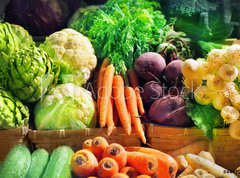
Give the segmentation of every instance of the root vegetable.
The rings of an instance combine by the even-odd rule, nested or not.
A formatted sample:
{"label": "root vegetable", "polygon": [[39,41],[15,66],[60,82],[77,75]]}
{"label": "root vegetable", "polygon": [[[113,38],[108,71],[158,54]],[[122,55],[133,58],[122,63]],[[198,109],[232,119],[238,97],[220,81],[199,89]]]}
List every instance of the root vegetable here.
{"label": "root vegetable", "polygon": [[198,155],[214,163],[215,163],[215,161],[211,153],[210,152],[202,151],[198,154]]}
{"label": "root vegetable", "polygon": [[165,71],[165,76],[168,82],[173,85],[178,85],[180,83],[181,85],[182,74],[181,67],[183,62],[180,60],[175,60],[171,62],[166,66]]}
{"label": "root vegetable", "polygon": [[231,173],[226,173],[226,169],[208,160],[197,155],[195,155],[190,153],[186,155],[186,158],[190,166],[194,168],[201,168],[212,174],[217,177],[228,178],[237,178],[237,176]]}
{"label": "root vegetable", "polygon": [[165,60],[160,54],[153,52],[146,52],[138,57],[135,62],[135,69],[139,76],[146,80],[146,81],[155,80],[155,78],[160,78],[166,66],[166,64]]}
{"label": "root vegetable", "polygon": [[186,106],[185,102],[181,96],[174,96],[168,95],[164,97],[157,100],[152,104],[150,108],[149,115],[150,120],[154,123],[171,126],[180,127],[186,127],[191,125],[192,123],[191,119],[187,116],[186,111]]}
{"label": "root vegetable", "polygon": [[151,106],[152,103],[158,99],[163,95],[163,91],[162,87],[160,83],[156,81],[150,81],[146,83],[145,83],[143,87],[143,91],[142,95],[144,104],[148,106]]}

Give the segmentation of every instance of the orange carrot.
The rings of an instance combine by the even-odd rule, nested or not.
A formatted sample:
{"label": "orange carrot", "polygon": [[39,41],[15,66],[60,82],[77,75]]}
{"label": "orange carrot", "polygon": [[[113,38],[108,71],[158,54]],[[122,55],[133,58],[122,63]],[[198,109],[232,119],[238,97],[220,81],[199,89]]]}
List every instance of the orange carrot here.
{"label": "orange carrot", "polygon": [[84,149],[88,149],[86,150],[92,151],[92,141],[94,140],[90,139],[88,139],[84,141],[82,145],[83,150]]}
{"label": "orange carrot", "polygon": [[119,117],[123,127],[128,136],[129,135],[131,134],[131,118],[129,117],[127,108],[125,100],[124,91],[124,83],[123,78],[119,75],[115,75],[113,79],[113,95],[115,103]]}
{"label": "orange carrot", "polygon": [[119,144],[115,143],[110,144],[104,151],[103,154],[103,159],[104,157],[108,157],[112,158],[118,163],[119,169],[120,171],[124,166],[125,168],[125,166],[127,162],[127,154],[123,146]]}
{"label": "orange carrot", "polygon": [[148,175],[143,174],[136,177],[137,178],[152,178],[152,177]]}
{"label": "orange carrot", "polygon": [[125,174],[121,173],[116,173],[118,174],[114,174],[111,178],[129,178],[129,176]]}
{"label": "orange carrot", "polygon": [[100,159],[101,161],[103,153],[106,147],[109,145],[107,141],[104,137],[98,136],[99,137],[95,137],[92,142],[92,151],[99,161]]}
{"label": "orange carrot", "polygon": [[139,85],[138,77],[134,69],[128,69],[128,71],[127,71],[129,79],[130,79],[130,83],[134,90],[136,94],[137,103],[140,114],[143,115],[145,114],[145,111],[143,103],[140,92]]}
{"label": "orange carrot", "polygon": [[113,107],[114,101],[113,103],[113,99],[111,96],[109,103],[107,114],[107,121],[106,119],[107,127],[108,127],[107,130],[107,134],[108,136],[111,135],[112,131],[114,130],[115,126],[113,118]]}
{"label": "orange carrot", "polygon": [[159,178],[168,178],[175,177],[178,169],[178,165],[174,158],[169,155],[162,152],[158,150],[150,148],[140,147],[125,147],[125,150],[128,151],[136,151],[149,154],[152,155],[158,159],[158,165],[159,165],[158,169],[155,174],[154,177]]}
{"label": "orange carrot", "polygon": [[105,157],[107,158],[103,158],[99,163],[97,170],[98,176],[101,178],[111,178],[113,175],[118,173],[119,169],[117,162],[113,159],[111,158]]}
{"label": "orange carrot", "polygon": [[103,82],[105,71],[107,67],[110,63],[110,62],[109,58],[105,58],[103,61],[99,70],[98,76],[97,87],[98,94],[97,103],[97,107],[100,112],[100,106],[102,95],[102,88]]}
{"label": "orange carrot", "polygon": [[143,143],[146,144],[146,139],[144,131],[139,116],[137,105],[136,95],[133,88],[131,87],[126,87],[125,90],[125,96],[127,104],[127,108],[129,112],[131,117],[131,121],[133,124],[139,137],[140,137]]}
{"label": "orange carrot", "polygon": [[119,173],[123,173],[129,176],[129,178],[136,178],[139,174],[135,168],[128,166],[126,167],[125,167],[119,171],[121,172]]}
{"label": "orange carrot", "polygon": [[172,155],[170,156],[175,157],[179,155],[183,155],[189,153],[195,154],[199,154],[201,151],[205,151],[209,149],[209,145],[208,141],[204,140],[199,140],[201,141],[197,141],[193,143],[187,145],[183,147],[173,151],[167,152],[167,154]]}
{"label": "orange carrot", "polygon": [[[117,126],[119,125],[119,118],[118,114],[115,103],[113,101],[113,117],[114,125]],[[113,96],[112,97],[113,99]]]}
{"label": "orange carrot", "polygon": [[136,151],[132,151],[134,152],[127,152],[127,161],[128,165],[129,165],[135,168],[138,172],[142,174],[146,174],[152,176],[157,171],[158,167],[158,161],[156,157],[152,155],[149,154]]}
{"label": "orange carrot", "polygon": [[99,121],[100,127],[104,127],[106,124],[107,114],[108,106],[109,106],[108,104],[110,100],[112,92],[112,88],[113,80],[115,69],[113,65],[111,64],[109,65],[108,65],[104,74],[104,78],[102,88],[102,94],[101,98],[100,105]]}
{"label": "orange carrot", "polygon": [[71,160],[71,167],[73,171],[77,176],[82,177],[87,177],[96,174],[97,169],[98,165],[98,162],[96,158],[93,153],[87,150],[83,149],[81,150],[80,150],[75,153],[74,154]]}

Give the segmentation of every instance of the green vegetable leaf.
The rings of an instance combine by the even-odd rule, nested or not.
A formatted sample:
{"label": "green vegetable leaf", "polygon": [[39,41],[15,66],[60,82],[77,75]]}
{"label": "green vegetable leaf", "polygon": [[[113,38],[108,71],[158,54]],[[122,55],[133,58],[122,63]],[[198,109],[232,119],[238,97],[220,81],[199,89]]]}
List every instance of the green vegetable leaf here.
{"label": "green vegetable leaf", "polygon": [[[134,65],[135,59],[145,52],[154,51],[155,46],[163,41],[166,31],[170,30],[170,29],[164,16],[160,10],[160,4],[156,2],[148,0],[109,0],[104,6],[95,12],[93,18],[91,26],[85,27],[84,20],[81,18],[89,18],[88,15],[85,16],[72,21],[71,23],[76,25],[69,25],[78,31],[86,34],[90,38],[96,52],[97,57],[101,59],[107,57],[111,58],[112,62],[116,69],[117,73],[121,73],[127,68],[132,68]],[[84,29],[88,31],[81,31]]]}
{"label": "green vegetable leaf", "polygon": [[194,122],[194,124],[198,127],[203,130],[204,133],[208,138],[213,139],[213,128],[222,127],[224,126],[224,123],[219,111],[215,109],[212,105],[200,105],[194,102],[194,103],[187,102],[187,114],[191,117]]}

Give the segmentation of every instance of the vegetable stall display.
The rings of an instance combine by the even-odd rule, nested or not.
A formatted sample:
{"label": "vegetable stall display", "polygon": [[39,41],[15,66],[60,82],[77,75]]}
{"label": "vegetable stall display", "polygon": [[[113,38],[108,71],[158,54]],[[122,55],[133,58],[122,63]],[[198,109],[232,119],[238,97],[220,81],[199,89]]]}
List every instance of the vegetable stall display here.
{"label": "vegetable stall display", "polygon": [[[162,152],[151,148],[137,147],[124,147],[120,144],[114,143],[108,143],[106,139],[98,136],[92,139],[85,140],[84,144],[88,142],[88,146],[83,145],[82,149],[78,150],[75,153],[69,146],[59,146],[50,153],[43,149],[36,149],[32,154],[25,145],[18,144],[12,148],[0,168],[0,176],[4,178],[13,177],[37,177],[35,178],[62,177],[66,178],[75,177],[88,177],[111,178],[118,177],[123,178],[131,177],[142,178],[150,177],[165,178],[176,177],[183,178],[192,177],[197,178],[208,177],[212,178],[216,177],[237,178],[238,174],[238,168],[235,172],[236,174],[228,172],[228,170],[216,164],[214,159],[210,153],[205,151],[196,152],[195,154],[189,153],[185,154],[181,154],[174,158],[168,154]],[[19,154],[21,155],[19,159]]]}
{"label": "vegetable stall display", "polygon": [[[223,24],[225,28],[219,29],[219,23],[228,12],[207,17],[221,7],[208,1],[201,0],[202,4],[192,2],[194,7],[190,8],[182,1],[174,1],[162,2],[146,0],[108,0],[105,4],[83,7],[79,8],[68,23],[68,27],[55,24],[56,29],[43,28],[42,33],[49,35],[37,46],[27,31],[22,27],[5,22],[0,24],[1,43],[0,48],[0,130],[17,128],[30,126],[28,137],[33,146],[33,150],[29,150],[23,145],[18,145],[12,149],[0,167],[0,177],[75,177],[86,177],[90,176],[107,177],[132,177],[128,174],[137,175],[134,177],[156,177],[167,178],[180,176],[191,177],[201,177],[202,175],[210,177],[231,177],[235,178],[235,174],[225,174],[222,161],[213,163],[216,151],[216,128],[228,131],[227,135],[220,136],[217,151],[223,153],[223,161],[226,151],[235,151],[238,156],[240,144],[239,97],[240,45],[227,45],[224,41],[231,33],[233,25],[230,19],[225,19]],[[153,132],[158,125],[163,130],[172,129],[180,142],[173,142],[175,137],[166,131],[162,136],[169,141],[166,145],[169,149],[162,152],[164,139],[152,138],[148,131]],[[133,147],[126,146],[125,138],[130,139],[133,144],[135,135],[140,144]],[[11,164],[16,162],[18,152],[23,156],[19,160],[20,165],[14,173]],[[234,159],[232,162],[234,170],[238,164],[236,160],[237,156],[227,155],[226,161]],[[192,129],[204,134],[185,139]],[[68,142],[63,139],[69,137],[69,133],[77,135]],[[154,142],[160,146],[159,150],[153,149]],[[57,17],[65,21],[66,14]],[[115,135],[119,135],[119,139],[111,140]],[[40,144],[36,144],[35,140],[41,140]],[[174,17],[174,10],[179,16]],[[188,15],[193,15],[188,21]],[[151,134],[157,136],[160,132]],[[228,144],[224,144],[231,137]],[[183,137],[180,132],[184,130]],[[95,129],[94,135],[90,134]],[[198,32],[202,26],[203,30]],[[61,1],[51,1],[55,3]]]}

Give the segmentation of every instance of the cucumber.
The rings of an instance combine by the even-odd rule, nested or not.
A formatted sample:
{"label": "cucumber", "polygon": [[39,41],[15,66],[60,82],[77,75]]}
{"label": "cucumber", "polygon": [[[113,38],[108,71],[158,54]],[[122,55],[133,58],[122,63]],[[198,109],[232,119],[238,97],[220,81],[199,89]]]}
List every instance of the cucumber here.
{"label": "cucumber", "polygon": [[42,177],[43,174],[47,166],[49,159],[49,153],[44,149],[37,149],[32,153],[31,160],[31,165],[27,173],[27,174],[26,178],[38,178]]}
{"label": "cucumber", "polygon": [[73,151],[70,147],[66,146],[61,146],[57,148],[52,152],[52,153],[46,169],[43,175],[43,178],[71,178],[71,159],[73,155],[74,152]]}
{"label": "cucumber", "polygon": [[1,166],[0,173],[0,178],[25,178],[26,175],[31,163],[31,154],[28,148],[24,145],[18,144],[20,145],[17,145],[12,148],[3,162]]}

